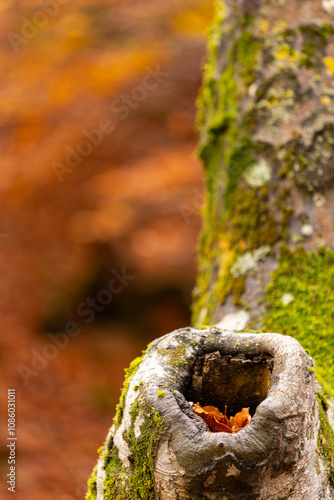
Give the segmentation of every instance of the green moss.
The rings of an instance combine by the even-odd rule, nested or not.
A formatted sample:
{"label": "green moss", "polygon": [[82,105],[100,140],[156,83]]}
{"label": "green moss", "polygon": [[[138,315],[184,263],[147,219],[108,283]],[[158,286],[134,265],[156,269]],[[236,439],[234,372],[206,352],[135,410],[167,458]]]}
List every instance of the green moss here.
{"label": "green moss", "polygon": [[[282,203],[275,216],[271,213],[268,203],[268,189],[265,185],[262,189],[251,188],[240,185],[234,188],[233,204],[229,204],[221,215],[219,228],[212,223],[210,236],[204,232],[200,250],[199,275],[193,298],[193,322],[198,325],[198,317],[202,308],[207,308],[207,315],[202,318],[200,323],[211,322],[213,313],[218,303],[222,304],[229,293],[234,293],[234,303],[238,305],[242,303],[241,297],[244,290],[245,279],[235,279],[231,273],[231,267],[235,264],[239,257],[249,251],[257,250],[261,247],[270,247],[280,239],[288,237],[288,226],[292,210]],[[215,243],[209,243],[215,236]]]}
{"label": "green moss", "polygon": [[304,43],[302,47],[302,53],[306,55],[310,58],[311,62],[316,63],[319,59],[324,49],[328,42],[329,37],[334,35],[334,30],[333,26],[327,23],[325,23],[319,26],[312,24],[300,26],[299,29],[303,37]]}
{"label": "green moss", "polygon": [[[318,130],[313,136],[311,144],[305,144],[302,139],[298,137],[289,143],[289,144],[284,150],[280,152],[280,158],[282,162],[282,167],[280,171],[280,176],[287,176],[294,179],[297,185],[301,187],[310,193],[323,191],[334,181],[334,172],[332,167],[331,158],[333,157],[334,145],[333,136],[334,128],[332,124],[328,124],[322,123],[323,128]],[[324,106],[328,106],[331,102],[329,97],[332,92],[328,89],[323,91],[323,95],[319,97]],[[325,104],[329,98],[329,104]],[[321,163],[321,171],[318,170]]]}
{"label": "green moss", "polygon": [[186,343],[181,343],[176,346],[177,347],[171,346],[168,348],[162,348],[158,350],[158,354],[165,357],[166,355],[168,358],[168,363],[171,367],[175,368],[183,366],[187,362],[184,358],[186,350],[188,346]]}
{"label": "green moss", "polygon": [[158,390],[157,395],[157,397],[162,399],[163,398],[164,398],[166,394],[165,392],[166,391]]}
{"label": "green moss", "polygon": [[324,393],[320,391],[318,391],[317,394],[318,399],[322,406],[325,412],[326,412],[329,410],[330,406],[330,400],[328,396]]}
{"label": "green moss", "polygon": [[[164,427],[163,418],[161,414],[147,404],[143,403],[139,394],[130,409],[131,422],[130,429],[122,435],[129,447],[132,456],[130,470],[124,466],[118,455],[118,449],[114,446],[108,449],[104,456],[106,474],[104,499],[109,500],[151,500],[155,499],[153,469],[155,453],[160,434]],[[126,377],[114,424],[120,424],[122,419],[126,395],[131,380],[136,372],[146,352],[143,352],[143,356],[135,359],[125,371]],[[93,475],[89,483],[89,489],[86,500],[92,500],[96,498],[96,469],[94,469]],[[135,432],[135,421],[140,413],[145,417],[140,427],[140,436],[136,439]],[[158,398],[166,394],[162,391],[158,391]],[[134,387],[137,392],[142,382]]]}
{"label": "green moss", "polygon": [[97,465],[93,468],[92,474],[88,481],[88,490],[85,497],[85,500],[96,500],[97,492],[96,484],[97,478]]}
{"label": "green moss", "polygon": [[266,190],[250,189],[246,189],[241,186],[235,189],[233,205],[227,209],[225,227],[225,231],[232,247],[243,242],[246,246],[245,251],[253,250],[262,246],[271,245],[275,243],[279,238],[278,224],[270,210],[267,200],[268,196]]}
{"label": "green moss", "polygon": [[242,302],[241,297],[245,289],[245,276],[240,276],[236,278],[235,277],[233,285],[234,295],[234,305],[242,307]]}
{"label": "green moss", "polygon": [[320,427],[318,435],[318,452],[323,459],[325,464],[325,469],[332,484],[334,485],[334,434],[333,430],[328,422],[326,415],[326,411],[328,408],[326,401],[326,396],[318,390],[319,413],[320,423]]}
{"label": "green moss", "polygon": [[304,40],[301,51],[300,60],[300,64],[309,68],[316,68],[319,63],[320,56],[325,48],[329,34],[328,29],[328,25],[324,25],[321,27],[314,25],[304,25],[299,28]]}
{"label": "green moss", "polygon": [[[317,378],[325,391],[334,397],[334,314],[334,251],[322,248],[317,252],[308,253],[301,247],[293,252],[286,246],[282,246],[280,251],[279,266],[272,276],[272,280],[266,291],[267,308],[263,322],[263,331],[279,332],[293,336],[309,351],[315,361],[316,373]],[[284,293],[291,293],[294,299],[287,307],[283,305],[281,300]]]}
{"label": "green moss", "polygon": [[[276,149],[255,140],[254,133],[258,122],[264,122],[273,130],[278,126],[282,126],[291,113],[293,107],[301,98],[294,75],[300,66],[307,66],[310,80],[324,71],[325,48],[334,34],[333,26],[327,23],[320,25],[309,24],[293,29],[276,30],[264,19],[254,23],[252,18],[243,19],[237,15],[225,22],[222,14],[217,18],[209,36],[209,54],[204,70],[203,85],[198,103],[199,153],[204,162],[207,186],[206,202],[203,211],[203,229],[199,252],[199,274],[193,302],[193,325],[211,322],[218,305],[224,302],[227,295],[234,293],[234,304],[242,304],[242,293],[235,289],[228,269],[243,252],[290,239],[289,226],[293,209],[281,200],[277,206],[278,211],[274,210],[259,190],[249,188],[243,181],[244,175],[253,165],[270,158],[270,168],[272,172],[278,171],[279,176],[293,178],[297,184],[311,192],[324,189],[334,177],[330,159],[333,155],[333,132],[327,124],[328,134],[319,132],[326,140],[319,148],[316,136],[310,148],[299,136]],[[270,200],[280,195],[278,182],[273,174],[269,187]],[[261,78],[262,66],[272,67],[276,76],[271,80]],[[325,107],[331,93],[325,89],[319,98]],[[320,162],[323,166],[323,176],[317,172]],[[256,89],[250,88],[256,79]],[[223,39],[228,40],[228,44],[222,45]]]}
{"label": "green moss", "polygon": [[329,37],[334,36],[334,27],[332,24],[328,23],[323,23],[321,26],[317,27],[317,31],[319,35],[323,38],[324,43],[327,43]]}
{"label": "green moss", "polygon": [[115,428],[117,429],[121,423],[123,416],[125,401],[128,390],[130,383],[140,364],[143,358],[147,351],[148,350],[142,351],[142,356],[136,358],[130,363],[129,368],[125,369],[125,378],[121,394],[119,403],[116,407],[116,413],[114,419]]}
{"label": "green moss", "polygon": [[[197,325],[211,322],[213,313],[221,297],[229,293],[233,286],[233,277],[225,276],[224,269],[217,266],[225,249],[216,236],[223,233],[224,217],[224,204],[234,203],[233,194],[241,176],[256,160],[256,151],[251,136],[252,121],[250,117],[240,119],[243,115],[240,111],[242,98],[256,77],[257,57],[260,47],[259,41],[253,32],[253,16],[237,20],[235,26],[224,22],[224,16],[221,9],[217,14],[215,22],[209,33],[209,53],[204,69],[203,85],[198,102],[198,125],[200,136],[198,152],[205,165],[207,190],[208,193],[203,211],[204,222],[200,246],[199,277],[196,289],[194,290],[193,323]],[[222,72],[219,68],[219,60],[222,32],[231,42],[226,52],[227,63]],[[218,280],[218,286],[213,289],[212,284]],[[216,1],[217,8],[223,4]]]}
{"label": "green moss", "polygon": [[143,381],[139,382],[141,383],[135,385],[133,388],[134,391],[136,391],[140,388],[139,387],[143,385]]}
{"label": "green moss", "polygon": [[290,220],[293,213],[293,209],[291,207],[283,205],[282,207],[281,205],[282,216],[280,222],[280,232],[281,238],[287,241],[288,240],[290,236],[289,225]]}
{"label": "green moss", "polygon": [[[281,69],[287,69],[290,67],[305,67],[312,70],[313,74],[319,69],[322,54],[330,36],[333,36],[333,27],[327,23],[321,25],[309,24],[305,24],[298,27],[299,33],[290,29],[282,31],[278,33],[270,33],[267,44],[271,49],[272,56],[277,62]],[[302,36],[302,42],[299,46],[296,41]]]}
{"label": "green moss", "polygon": [[[231,268],[236,265],[239,257],[250,251],[256,251],[261,248],[271,247],[281,239],[286,240],[290,237],[288,228],[292,210],[287,204],[288,193],[282,190],[282,199],[273,215],[268,204],[269,191],[267,186],[257,189],[238,185],[234,190],[234,203],[227,206],[220,219],[220,228],[215,230],[215,244],[208,244],[209,238],[201,245],[200,254],[199,276],[193,299],[193,320],[195,324],[199,324],[198,319],[201,308],[207,308],[207,313],[200,323],[212,321],[212,315],[218,304],[223,304],[226,297],[230,294],[234,294],[233,302],[237,305],[242,305],[242,296],[245,286],[245,277],[238,279],[231,274]],[[278,187],[276,194],[279,198],[281,192]],[[275,190],[272,186],[270,189]]]}
{"label": "green moss", "polygon": [[[202,89],[198,102],[198,125],[200,132],[199,154],[203,160],[206,167],[207,179],[207,185],[210,195],[206,209],[209,214],[214,215],[216,206],[220,204],[218,198],[223,194],[221,190],[224,179],[218,180],[216,175],[221,169],[221,162],[226,166],[227,182],[232,185],[226,187],[226,194],[230,191],[236,178],[254,161],[253,146],[248,130],[248,124],[237,123],[240,102],[244,91],[252,82],[255,76],[256,55],[259,48],[257,41],[249,29],[243,32],[232,42],[228,57],[229,63],[221,74],[217,73],[217,69],[220,40],[222,31],[222,16],[220,15],[210,33],[209,38],[209,54],[207,62],[204,68],[204,77]],[[225,34],[233,39],[234,33],[234,26]]]}
{"label": "green moss", "polygon": [[[231,149],[230,156],[225,160],[227,165],[227,178],[225,194],[225,203],[227,207],[231,206],[234,202],[234,198],[235,190],[240,180],[242,174],[243,174],[256,162],[257,150],[255,144],[251,139],[241,136],[238,140],[236,136],[230,138],[231,144]],[[241,134],[239,130],[236,134],[237,135]]]}
{"label": "green moss", "polygon": [[[130,471],[123,465],[118,455],[117,448],[113,447],[111,451],[105,455],[105,460],[106,478],[104,483],[105,487],[105,500],[155,500],[154,479],[153,469],[157,443],[164,427],[163,418],[160,413],[153,408],[140,402],[139,397],[133,404],[130,411],[131,419],[131,425],[129,431],[123,435],[127,442],[132,455]],[[140,435],[137,439],[134,431],[136,419],[140,412],[144,416],[144,420],[140,428]]]}

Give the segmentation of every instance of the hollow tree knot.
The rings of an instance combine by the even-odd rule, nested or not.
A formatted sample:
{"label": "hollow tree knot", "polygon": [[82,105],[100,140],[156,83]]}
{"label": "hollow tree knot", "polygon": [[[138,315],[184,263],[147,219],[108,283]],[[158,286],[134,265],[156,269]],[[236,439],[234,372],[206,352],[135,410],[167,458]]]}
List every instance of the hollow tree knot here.
{"label": "hollow tree knot", "polygon": [[[129,437],[135,435],[139,442],[147,431],[146,420],[152,417],[159,425],[151,425],[150,430],[155,439],[146,439],[147,447],[143,452],[145,456],[151,455],[156,498],[162,500],[175,499],[182,491],[183,499],[218,499],[222,490],[227,498],[270,499],[269,491],[275,491],[275,500],[286,497],[298,499],[305,484],[315,499],[320,497],[321,479],[317,471],[316,447],[318,430],[316,390],[313,361],[296,340],[291,337],[272,333],[254,334],[232,332],[216,328],[202,329],[186,328],[171,333],[153,342],[143,358],[129,384],[121,422],[112,432],[114,447],[130,476],[136,468],[137,453]],[[222,412],[227,405],[229,414],[233,414],[248,406],[252,417],[250,423],[236,433],[212,432],[204,420],[194,413],[192,403],[215,406]],[[303,477],[303,485],[299,484],[299,477]]]}

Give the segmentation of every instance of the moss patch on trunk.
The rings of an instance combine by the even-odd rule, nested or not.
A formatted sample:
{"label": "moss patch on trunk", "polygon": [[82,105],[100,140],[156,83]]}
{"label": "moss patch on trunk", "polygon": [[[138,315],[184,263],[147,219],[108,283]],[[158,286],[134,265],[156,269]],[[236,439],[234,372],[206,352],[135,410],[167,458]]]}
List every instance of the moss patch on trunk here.
{"label": "moss patch on trunk", "polygon": [[88,481],[88,490],[85,497],[85,500],[96,500],[97,492],[96,482],[97,480],[97,465],[96,465],[93,470],[91,476]]}
{"label": "moss patch on trunk", "polygon": [[[268,21],[263,11],[261,16],[243,15],[241,10],[234,10],[226,19],[222,1],[216,1],[217,15],[208,37],[208,55],[204,70],[203,86],[198,102],[199,154],[203,161],[206,175],[207,193],[203,213],[203,228],[198,261],[199,273],[193,301],[193,325],[212,322],[217,308],[233,292],[235,305],[242,306],[242,289],[239,282],[235,283],[230,270],[240,255],[263,246],[290,241],[289,224],[293,214],[289,203],[287,189],[281,186],[286,179],[293,179],[295,184],[310,192],[325,188],[333,179],[333,169],[330,159],[333,155],[333,124],[319,121],[307,125],[314,135],[310,144],[301,137],[292,135],[279,145],[274,142],[257,139],[259,130],[266,129],[272,134],[279,133],[283,123],[287,123],[293,114],[297,114],[304,98],[297,83],[299,74],[307,74],[307,80],[326,81],[325,75],[334,66],[332,57],[324,57],[327,45],[334,42],[334,26],[327,23],[301,25],[291,28],[277,19],[274,24]],[[309,99],[315,103],[320,102],[323,108],[319,116],[327,113],[330,92],[325,83],[321,89],[315,84]],[[318,176],[318,164],[324,165],[324,173]]]}
{"label": "moss patch on trunk", "polygon": [[[279,266],[272,276],[272,280],[266,291],[267,306],[262,331],[269,331],[283,333],[295,337],[314,359],[316,376],[322,387],[330,396],[334,398],[334,251],[323,248],[319,248],[318,252],[308,253],[301,247],[292,252],[287,246],[281,246],[279,262]],[[286,305],[282,302],[282,297],[289,292],[294,299]]]}
{"label": "moss patch on trunk", "polygon": [[334,434],[333,430],[329,424],[326,415],[326,410],[328,409],[328,405],[325,395],[319,391],[318,396],[319,409],[320,427],[318,437],[318,451],[319,455],[323,458],[326,471],[328,477],[330,482],[334,485]]}
{"label": "moss patch on trunk", "polygon": [[[128,432],[124,436],[131,452],[131,469],[125,467],[119,458],[117,448],[113,447],[110,452],[105,453],[105,465],[106,475],[104,500],[154,500],[155,496],[154,479],[154,474],[153,470],[156,447],[162,430],[164,426],[163,422],[163,418],[160,413],[148,405],[140,402],[140,398],[137,398],[131,409],[131,426]],[[135,421],[139,414],[143,415],[144,419],[140,427],[140,435],[136,438],[135,431]]]}
{"label": "moss patch on trunk", "polygon": [[[117,447],[113,445],[112,437],[103,449],[107,451],[98,450],[103,453],[104,467],[106,472],[104,500],[153,500],[155,496],[153,467],[156,450],[160,435],[164,427],[163,416],[154,408],[147,404],[141,390],[142,384],[140,383],[133,388],[138,394],[130,409],[131,423],[130,428],[123,435],[131,453],[130,458],[130,468],[126,467],[120,460]],[[144,350],[142,356],[135,359],[131,362],[129,368],[125,369],[125,380],[114,420],[115,430],[119,427],[122,421],[126,397],[131,381],[137,370],[146,352]],[[97,477],[97,465],[88,482],[88,491],[84,500],[95,500],[97,493],[96,481]],[[143,420],[139,428],[135,430],[136,419],[140,416]]]}
{"label": "moss patch on trunk", "polygon": [[121,423],[123,416],[125,401],[128,390],[130,383],[138,368],[143,358],[147,351],[150,346],[150,343],[146,350],[142,352],[142,356],[136,358],[130,363],[129,367],[125,369],[125,378],[123,386],[121,393],[120,400],[116,408],[116,413],[114,419],[114,423],[116,430]]}

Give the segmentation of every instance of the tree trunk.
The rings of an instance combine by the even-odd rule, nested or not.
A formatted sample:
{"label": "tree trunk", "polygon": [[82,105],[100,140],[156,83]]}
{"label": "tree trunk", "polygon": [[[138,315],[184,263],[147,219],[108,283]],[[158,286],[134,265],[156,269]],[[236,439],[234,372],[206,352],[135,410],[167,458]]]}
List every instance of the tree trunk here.
{"label": "tree trunk", "polygon": [[[216,329],[179,331],[154,342],[143,359],[135,361],[130,367],[114,425],[107,438],[97,469],[90,481],[87,499],[273,499],[334,499],[334,448],[333,419],[334,375],[334,161],[334,80],[334,0],[228,0],[225,6],[217,2],[217,20],[209,35],[209,52],[199,104],[200,154],[204,162],[207,182],[207,196],[203,214],[204,225],[199,255],[199,277],[194,293],[193,322],[197,327],[212,322],[229,333]],[[237,434],[213,433],[191,409],[190,400],[223,408],[226,403],[234,412],[249,405],[253,417],[250,424]],[[315,361],[316,387],[312,362],[298,342],[310,353]],[[257,331],[252,334],[235,334],[232,330]],[[282,335],[259,332],[278,332]]]}
{"label": "tree trunk", "polygon": [[[292,337],[275,334],[241,334],[214,329],[198,330],[189,328],[175,332],[153,342],[140,363],[136,362],[128,375],[126,395],[118,409],[114,424],[100,457],[97,472],[96,499],[156,499],[165,500],[186,499],[190,500],[211,499],[326,499],[331,498],[327,475],[321,460],[317,455],[317,443],[319,423],[313,360]],[[210,431],[202,419],[193,412],[190,400],[223,408],[226,404],[232,414],[248,406],[253,417],[250,423],[236,434]]]}

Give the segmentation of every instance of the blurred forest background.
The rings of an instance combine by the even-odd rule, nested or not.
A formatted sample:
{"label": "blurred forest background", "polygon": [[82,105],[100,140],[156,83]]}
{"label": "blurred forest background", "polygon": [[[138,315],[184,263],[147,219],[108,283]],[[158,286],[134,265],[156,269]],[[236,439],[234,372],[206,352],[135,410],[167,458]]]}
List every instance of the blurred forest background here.
{"label": "blurred forest background", "polygon": [[[1,498],[10,497],[4,477],[8,472],[6,440],[7,387],[15,387],[17,394],[17,500],[76,500],[84,498],[87,479],[97,458],[96,449],[101,445],[110,426],[124,376],[124,369],[152,339],[190,323],[189,308],[196,270],[196,243],[200,227],[198,210],[203,190],[201,166],[193,153],[196,146],[195,103],[201,80],[201,67],[205,52],[205,31],[213,16],[212,1],[198,0],[54,0],[38,1],[0,0],[1,58],[0,130],[1,152],[0,272],[1,306],[0,364],[2,384],[0,396],[1,412]],[[108,286],[112,270],[121,271],[136,277],[88,324],[77,313],[77,306]],[[51,342],[47,334],[62,332],[69,321],[76,321],[82,331],[41,368],[23,379],[18,372],[19,364],[32,369],[32,358]],[[110,119],[115,127],[88,155],[82,155],[79,166],[69,168],[57,177],[55,163],[65,165],[68,152],[77,149],[84,138],[82,131],[97,129],[102,119]],[[158,66],[166,75],[144,99],[136,87]],[[137,97],[135,104],[127,105],[127,118],[110,109],[117,99],[133,91]]]}

